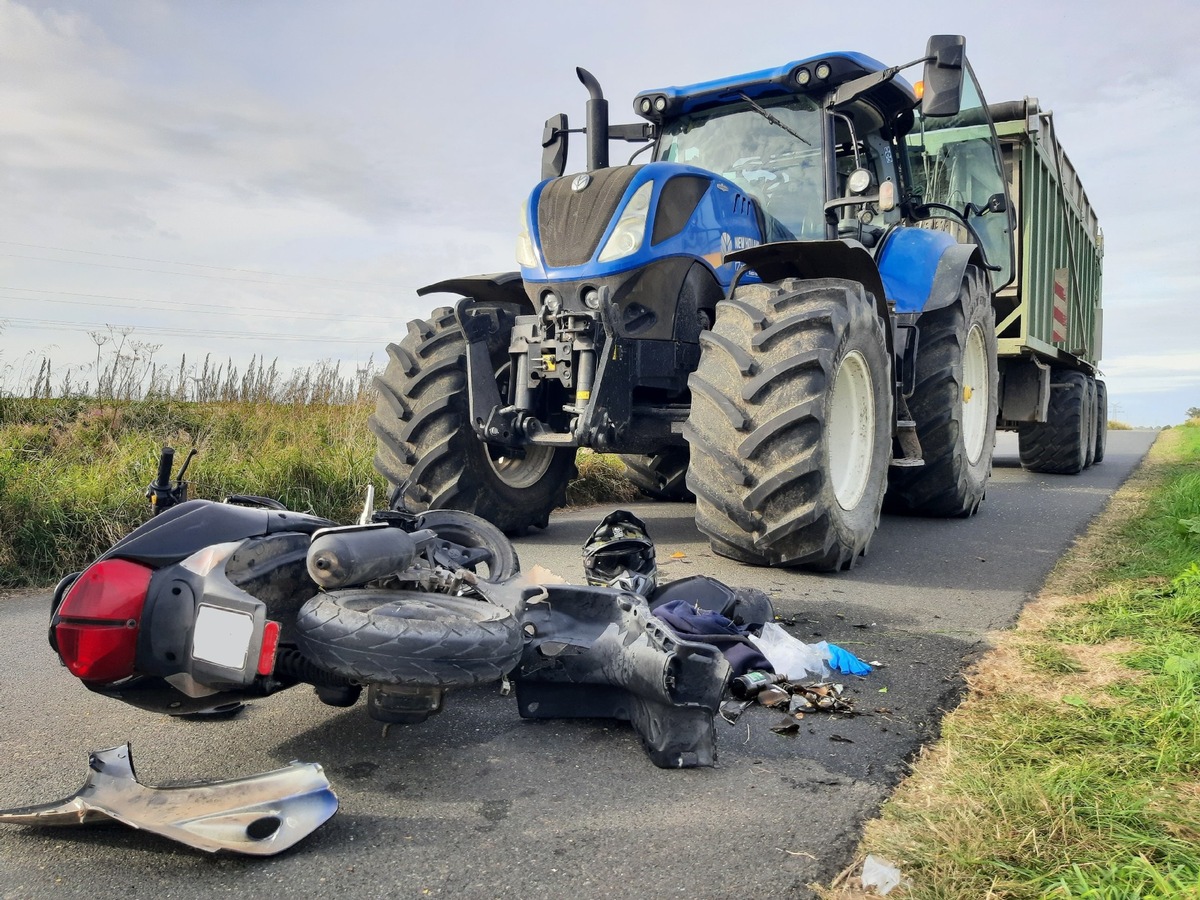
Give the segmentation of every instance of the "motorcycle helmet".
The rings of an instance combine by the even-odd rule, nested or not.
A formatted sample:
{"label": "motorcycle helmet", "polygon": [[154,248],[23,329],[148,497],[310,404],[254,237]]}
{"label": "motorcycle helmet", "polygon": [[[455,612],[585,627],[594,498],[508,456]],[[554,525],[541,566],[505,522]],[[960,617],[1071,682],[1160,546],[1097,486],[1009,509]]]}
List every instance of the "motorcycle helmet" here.
{"label": "motorcycle helmet", "polygon": [[647,596],[655,587],[657,571],[654,546],[642,521],[627,510],[616,510],[604,518],[596,527],[583,546],[583,564],[588,585],[614,587]]}

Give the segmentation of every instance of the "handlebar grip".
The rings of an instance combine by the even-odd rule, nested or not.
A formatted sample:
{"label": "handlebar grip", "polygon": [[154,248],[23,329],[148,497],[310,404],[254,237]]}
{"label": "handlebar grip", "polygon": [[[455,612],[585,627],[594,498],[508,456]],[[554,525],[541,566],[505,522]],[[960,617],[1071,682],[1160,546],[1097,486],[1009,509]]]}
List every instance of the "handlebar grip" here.
{"label": "handlebar grip", "polygon": [[167,446],[162,448],[158,465],[158,471],[155,486],[162,488],[169,487],[174,455],[175,452],[173,448]]}

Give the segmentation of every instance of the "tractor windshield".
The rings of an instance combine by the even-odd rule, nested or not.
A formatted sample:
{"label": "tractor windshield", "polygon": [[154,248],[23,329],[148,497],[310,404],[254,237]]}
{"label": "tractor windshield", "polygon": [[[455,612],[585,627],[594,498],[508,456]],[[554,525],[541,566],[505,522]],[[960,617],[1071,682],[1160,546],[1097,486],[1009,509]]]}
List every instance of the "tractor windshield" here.
{"label": "tractor windshield", "polygon": [[756,199],[765,213],[784,227],[796,239],[825,237],[821,111],[809,98],[794,96],[762,103],[746,101],[699,112],[664,123],[656,150],[656,160],[680,162],[704,168],[731,180]]}

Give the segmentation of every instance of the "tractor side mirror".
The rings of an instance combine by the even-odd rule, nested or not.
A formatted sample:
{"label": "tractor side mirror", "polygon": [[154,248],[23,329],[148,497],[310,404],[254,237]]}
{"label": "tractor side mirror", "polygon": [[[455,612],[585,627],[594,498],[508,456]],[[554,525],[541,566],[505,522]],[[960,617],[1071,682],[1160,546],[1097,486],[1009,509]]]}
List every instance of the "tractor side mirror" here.
{"label": "tractor side mirror", "polygon": [[922,115],[926,117],[944,117],[956,115],[960,111],[964,73],[963,69],[965,46],[965,38],[960,35],[933,35],[928,40],[923,77],[924,87],[921,108]]}
{"label": "tractor side mirror", "polygon": [[568,120],[566,114],[557,114],[546,119],[542,139],[543,152],[542,156],[541,175],[542,179],[561,177],[565,171],[568,146]]}

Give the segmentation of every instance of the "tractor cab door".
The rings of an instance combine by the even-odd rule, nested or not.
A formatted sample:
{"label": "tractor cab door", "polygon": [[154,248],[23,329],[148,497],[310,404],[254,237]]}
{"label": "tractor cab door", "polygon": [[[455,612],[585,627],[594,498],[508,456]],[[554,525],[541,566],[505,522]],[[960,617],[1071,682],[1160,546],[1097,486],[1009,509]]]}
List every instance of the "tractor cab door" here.
{"label": "tractor cab door", "polygon": [[[993,288],[998,289],[1012,280],[1014,272],[1014,257],[1012,215],[1001,152],[987,106],[970,66],[965,61],[961,104],[957,114],[949,116],[923,116],[918,105],[915,124],[906,137],[908,168],[913,190],[929,208],[928,227],[949,231],[961,241],[980,244],[991,272]],[[958,217],[938,205],[958,211]]]}

